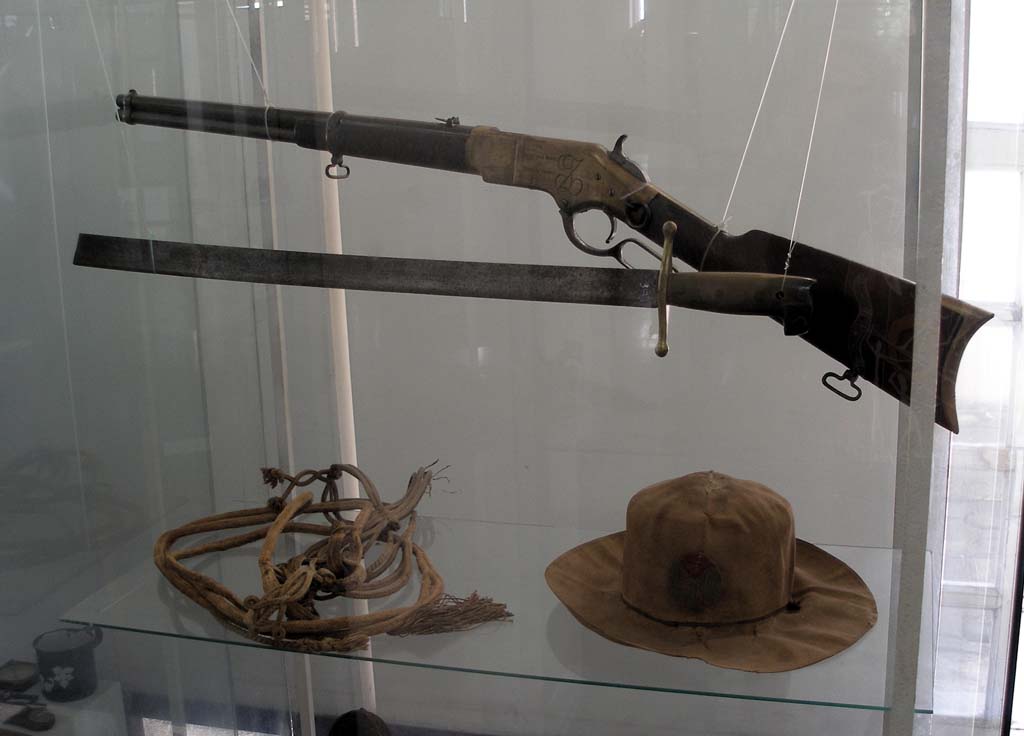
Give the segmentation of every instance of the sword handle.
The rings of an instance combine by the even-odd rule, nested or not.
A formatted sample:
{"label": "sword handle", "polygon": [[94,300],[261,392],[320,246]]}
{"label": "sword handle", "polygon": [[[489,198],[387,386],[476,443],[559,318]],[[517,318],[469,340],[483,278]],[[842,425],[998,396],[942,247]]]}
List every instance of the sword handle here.
{"label": "sword handle", "polygon": [[760,273],[730,272],[708,272],[671,273],[667,277],[666,304],[685,308],[729,314],[770,316],[782,324],[787,335],[798,335],[806,329],[813,311],[812,290],[816,282],[812,278]]}
{"label": "sword handle", "polygon": [[673,221],[666,221],[663,227],[663,243],[657,290],[657,303],[659,326],[659,335],[655,353],[659,357],[665,357],[669,351],[669,347],[667,339],[668,317],[668,294],[669,278],[673,270],[672,261],[672,250],[677,227]]}

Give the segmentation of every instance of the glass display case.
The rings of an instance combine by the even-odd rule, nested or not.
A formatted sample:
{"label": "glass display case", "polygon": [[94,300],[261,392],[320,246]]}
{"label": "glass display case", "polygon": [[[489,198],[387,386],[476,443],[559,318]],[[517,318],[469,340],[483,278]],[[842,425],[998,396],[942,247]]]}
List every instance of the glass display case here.
{"label": "glass display case", "polygon": [[[332,719],[355,707],[377,712],[401,734],[907,734],[939,729],[945,714],[935,695],[963,689],[944,661],[950,638],[943,583],[947,557],[947,489],[958,472],[948,430],[987,432],[984,407],[955,399],[956,375],[984,373],[990,298],[975,288],[958,302],[967,12],[961,4],[914,0],[505,2],[498,0],[11,0],[0,15],[0,223],[4,230],[3,425],[3,659],[35,662],[32,640],[51,628],[98,627],[97,688],[84,699],[56,706],[55,733],[327,733]],[[152,550],[163,532],[201,518],[252,508],[264,530],[247,545],[183,563],[228,587],[246,612],[308,568],[259,567],[260,541],[285,505],[264,469],[327,469],[342,462],[363,469],[388,503],[400,499],[417,468],[433,467],[432,490],[419,501],[413,541],[460,600],[477,592],[505,604],[513,616],[455,632],[374,636],[366,648],[290,647],[286,638],[228,625],[160,574]],[[620,530],[668,550],[690,534],[633,517],[639,490],[705,470],[758,482],[716,495],[739,516],[715,561],[697,553],[670,562],[670,590],[692,614],[763,583],[776,563],[788,582],[812,553],[870,590],[856,637],[836,645],[840,624],[858,604],[840,596],[792,636],[821,650],[795,667],[774,619],[800,613],[798,595],[749,617],[662,620],[622,591],[617,604],[668,629],[695,626],[713,650],[718,625],[744,625],[749,647],[772,660],[737,668],[626,644],[570,605],[545,571],[567,551]],[[743,493],[780,494],[793,514],[778,546],[755,545]],[[390,597],[318,602],[321,615],[358,615],[417,605],[422,566]],[[802,588],[804,609],[847,583],[814,577]],[[310,566],[304,592],[366,567],[347,561],[327,578]],[[338,497],[367,497],[354,476],[336,477]],[[594,254],[626,236],[622,263]],[[676,227],[673,262],[659,236],[666,220]],[[276,552],[279,563],[303,548],[291,537]],[[381,534],[401,536],[402,520],[385,516]],[[111,266],[117,241],[133,255]],[[601,209],[620,222],[611,239]],[[995,546],[1003,527],[974,541]],[[380,119],[427,121],[416,128]]]}

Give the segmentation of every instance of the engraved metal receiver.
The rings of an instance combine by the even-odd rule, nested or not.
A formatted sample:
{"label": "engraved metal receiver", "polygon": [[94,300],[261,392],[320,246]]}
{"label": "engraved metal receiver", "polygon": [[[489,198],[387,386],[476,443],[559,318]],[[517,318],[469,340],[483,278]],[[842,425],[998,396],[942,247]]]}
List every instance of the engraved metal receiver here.
{"label": "engraved metal receiver", "polygon": [[[565,234],[573,245],[588,255],[612,257],[627,269],[633,267],[623,258],[623,248],[631,243],[660,261],[661,254],[654,245],[629,236],[613,244],[619,220],[634,228],[642,228],[651,218],[649,203],[658,192],[638,165],[622,152],[626,134],[619,136],[611,152],[597,144],[508,133],[489,127],[477,127],[472,130],[467,144],[468,162],[487,182],[544,190],[554,198],[562,218]],[[604,245],[596,246],[586,242],[575,229],[576,215],[592,210],[600,210],[608,217],[610,229]]]}

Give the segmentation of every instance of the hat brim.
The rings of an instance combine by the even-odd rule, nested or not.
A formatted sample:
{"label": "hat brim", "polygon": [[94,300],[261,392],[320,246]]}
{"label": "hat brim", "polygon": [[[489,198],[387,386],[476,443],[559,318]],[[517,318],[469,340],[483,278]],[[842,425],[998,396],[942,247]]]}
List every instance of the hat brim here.
{"label": "hat brim", "polygon": [[846,564],[821,549],[802,540],[797,539],[793,597],[799,604],[799,610],[785,610],[754,623],[707,626],[675,625],[658,622],[629,607],[621,597],[621,578],[625,532],[619,532],[584,543],[562,554],[547,567],[544,578],[555,595],[584,626],[617,643],[674,656],[695,658],[719,667],[762,673],[789,671],[810,665],[842,652],[861,638],[877,622],[877,609],[873,595],[862,579]]}

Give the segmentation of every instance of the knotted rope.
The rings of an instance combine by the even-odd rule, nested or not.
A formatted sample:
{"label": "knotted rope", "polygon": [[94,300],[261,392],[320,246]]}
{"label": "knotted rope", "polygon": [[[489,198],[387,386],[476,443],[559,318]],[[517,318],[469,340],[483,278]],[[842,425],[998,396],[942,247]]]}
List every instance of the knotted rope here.
{"label": "knotted rope", "polygon": [[[371,479],[353,465],[333,465],[325,470],[305,470],[293,476],[275,468],[263,468],[263,481],[272,488],[284,485],[283,493],[269,499],[265,507],[224,513],[200,519],[163,533],[154,547],[154,561],[162,573],[177,589],[225,623],[254,640],[285,648],[308,652],[347,651],[365,648],[370,637],[378,634],[405,635],[461,631],[489,621],[506,620],[513,616],[504,605],[474,593],[466,599],[445,595],[443,580],[422,548],[412,541],[416,525],[415,507],[430,488],[433,473],[422,467],[411,476],[405,495],[395,503],[384,503]],[[263,539],[257,560],[263,592],[240,599],[221,583],[182,564],[181,560],[235,548]],[[370,599],[386,597],[400,591],[412,578],[414,565],[420,577],[420,589],[414,604],[358,615],[321,618],[314,604],[339,597]],[[274,563],[274,554],[283,533],[311,534],[323,537],[299,554],[281,563]],[[185,537],[252,526],[256,529],[177,550],[171,547]],[[366,498],[340,499],[337,482],[345,472],[358,480]],[[318,482],[324,484],[319,504],[309,491],[292,492]],[[328,523],[312,523],[296,520],[304,514],[322,514]],[[342,512],[357,512],[354,520],[345,519]]]}

